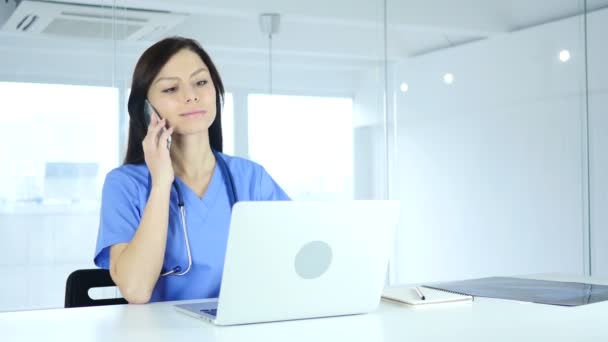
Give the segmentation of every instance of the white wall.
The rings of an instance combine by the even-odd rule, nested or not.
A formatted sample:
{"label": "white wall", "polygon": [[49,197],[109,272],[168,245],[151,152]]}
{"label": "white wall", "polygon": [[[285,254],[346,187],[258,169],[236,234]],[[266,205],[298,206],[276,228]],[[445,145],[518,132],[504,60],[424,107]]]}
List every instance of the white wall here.
{"label": "white wall", "polygon": [[[403,207],[398,240],[397,265],[399,283],[445,280],[474,277],[552,272],[583,274],[585,270],[584,242],[586,225],[585,186],[586,160],[583,152],[586,135],[583,125],[585,112],[584,42],[582,18],[573,18],[406,60],[395,68],[395,88],[402,81],[407,81],[411,89],[396,100],[399,125],[399,192]],[[599,167],[606,168],[606,160],[599,157],[608,147],[605,135],[595,131],[592,149],[597,160],[592,171],[598,182]],[[600,272],[601,254],[597,248],[601,240],[605,247],[606,233],[600,234],[596,225],[594,238],[596,271]],[[608,11],[594,14],[597,32],[607,32]],[[567,63],[558,62],[557,55],[561,49],[570,49],[573,58]],[[442,83],[444,72],[453,72],[456,80],[450,87]],[[605,227],[606,217],[599,216],[596,207],[595,222]],[[594,207],[607,196],[596,191]],[[607,123],[596,114],[595,123],[605,128]]]}

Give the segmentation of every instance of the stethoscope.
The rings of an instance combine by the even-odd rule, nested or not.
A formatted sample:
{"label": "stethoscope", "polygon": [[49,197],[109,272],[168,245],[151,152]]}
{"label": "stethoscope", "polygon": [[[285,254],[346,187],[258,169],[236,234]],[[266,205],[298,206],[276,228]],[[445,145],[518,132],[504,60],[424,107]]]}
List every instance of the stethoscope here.
{"label": "stethoscope", "polygon": [[[180,212],[181,225],[185,244],[188,262],[187,268],[182,273],[182,269],[179,265],[174,267],[170,270],[161,274],[161,276],[166,276],[170,275],[181,276],[187,274],[190,270],[192,266],[192,258],[188,235],[186,220],[186,211],[180,185],[175,180],[172,185],[176,190],[178,201],[178,205]],[[232,175],[224,159],[220,156],[218,152],[212,149],[212,151],[216,160],[216,164],[219,168],[226,183],[226,188],[228,195],[231,209],[238,200],[237,193]]]}

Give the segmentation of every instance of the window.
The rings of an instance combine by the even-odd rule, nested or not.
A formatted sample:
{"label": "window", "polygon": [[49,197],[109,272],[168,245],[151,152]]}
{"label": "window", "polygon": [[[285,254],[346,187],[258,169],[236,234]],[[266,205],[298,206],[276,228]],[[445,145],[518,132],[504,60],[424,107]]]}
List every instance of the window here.
{"label": "window", "polygon": [[4,128],[0,138],[0,151],[3,166],[0,170],[0,234],[2,241],[0,252],[0,272],[4,275],[0,287],[0,311],[55,307],[63,307],[65,280],[74,269],[93,267],[92,260],[98,225],[100,191],[107,172],[118,165],[118,92],[117,88],[71,85],[0,82],[2,97],[0,104],[0,124]]}
{"label": "window", "polygon": [[249,149],[250,157],[264,166],[271,175],[293,199],[332,199],[336,198],[349,199],[353,197],[353,101],[349,98],[312,97],[308,96],[283,96],[260,94],[252,94],[248,96],[249,134]]}
{"label": "window", "polygon": [[[100,87],[46,84],[0,82],[0,91],[3,95],[3,100],[0,104],[0,122],[5,129],[1,139],[0,149],[5,167],[1,168],[0,203],[35,202],[55,203],[59,201],[71,202],[85,200],[98,199],[100,186],[107,171],[116,166],[118,160],[117,151],[118,142],[117,89],[108,87]],[[77,181],[73,189],[59,189],[57,182],[63,181],[67,178]],[[95,186],[85,186],[82,181],[89,182]]]}

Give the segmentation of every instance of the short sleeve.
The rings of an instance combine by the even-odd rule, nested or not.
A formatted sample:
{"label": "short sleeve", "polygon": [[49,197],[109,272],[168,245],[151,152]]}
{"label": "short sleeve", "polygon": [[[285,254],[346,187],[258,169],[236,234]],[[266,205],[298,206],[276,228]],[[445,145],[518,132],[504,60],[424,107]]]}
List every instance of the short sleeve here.
{"label": "short sleeve", "polygon": [[289,201],[290,198],[285,192],[274,180],[262,166],[259,178],[258,196],[259,200],[266,201]]}
{"label": "short sleeve", "polygon": [[111,246],[120,243],[130,242],[134,235],[139,224],[141,216],[140,211],[137,205],[139,196],[137,184],[129,175],[117,169],[112,171],[107,175],[103,186],[100,215],[100,220],[95,253],[94,262],[98,267],[102,268],[109,269],[110,258],[109,251]]}

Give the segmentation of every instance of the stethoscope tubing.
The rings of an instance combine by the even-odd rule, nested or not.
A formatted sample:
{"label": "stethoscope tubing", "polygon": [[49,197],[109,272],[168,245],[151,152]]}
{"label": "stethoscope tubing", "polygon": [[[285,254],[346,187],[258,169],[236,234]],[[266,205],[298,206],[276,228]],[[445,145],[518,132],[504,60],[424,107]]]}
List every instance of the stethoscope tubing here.
{"label": "stethoscope tubing", "polygon": [[[182,273],[180,265],[174,267],[170,270],[161,274],[161,276],[167,276],[171,275],[178,276],[182,276],[186,274],[191,270],[192,264],[192,257],[186,221],[186,211],[182,193],[179,185],[175,180],[172,185],[175,187],[178,199],[178,205],[180,212],[180,217],[185,246],[188,260],[188,266]],[[227,188],[229,197],[230,207],[232,208],[237,201],[237,195],[233,177],[226,163],[216,150],[212,150],[216,159],[217,164],[220,168],[223,175],[227,183]]]}

